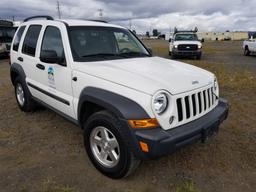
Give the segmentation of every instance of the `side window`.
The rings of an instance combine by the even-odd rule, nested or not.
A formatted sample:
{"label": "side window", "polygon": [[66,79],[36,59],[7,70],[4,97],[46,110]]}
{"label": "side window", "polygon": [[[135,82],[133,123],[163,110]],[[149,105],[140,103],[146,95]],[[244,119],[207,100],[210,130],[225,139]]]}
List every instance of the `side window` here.
{"label": "side window", "polygon": [[65,57],[63,45],[60,31],[57,27],[49,26],[48,26],[45,31],[42,43],[41,52],[42,53],[44,51],[55,51],[58,57],[61,58],[62,58],[63,63],[65,61]]}
{"label": "side window", "polygon": [[17,33],[13,42],[13,49],[14,51],[18,51],[19,46],[22,35],[26,26],[21,26],[23,27],[20,27]]}
{"label": "side window", "polygon": [[28,30],[25,37],[23,44],[22,51],[22,53],[32,56],[35,56],[36,48],[37,43],[41,28],[43,27],[39,25],[31,25]]}

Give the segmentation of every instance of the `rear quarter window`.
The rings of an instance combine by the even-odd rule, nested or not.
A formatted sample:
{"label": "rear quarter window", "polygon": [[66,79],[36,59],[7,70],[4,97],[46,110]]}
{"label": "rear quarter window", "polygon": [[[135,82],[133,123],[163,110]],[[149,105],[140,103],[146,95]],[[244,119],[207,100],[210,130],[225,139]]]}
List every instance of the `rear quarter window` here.
{"label": "rear quarter window", "polygon": [[21,38],[26,26],[21,26],[23,27],[20,27],[17,33],[13,42],[13,49],[14,51],[18,51],[19,46]]}
{"label": "rear quarter window", "polygon": [[42,27],[41,25],[31,25],[27,31],[23,44],[22,51],[22,53],[29,55],[34,57],[35,55],[38,38]]}

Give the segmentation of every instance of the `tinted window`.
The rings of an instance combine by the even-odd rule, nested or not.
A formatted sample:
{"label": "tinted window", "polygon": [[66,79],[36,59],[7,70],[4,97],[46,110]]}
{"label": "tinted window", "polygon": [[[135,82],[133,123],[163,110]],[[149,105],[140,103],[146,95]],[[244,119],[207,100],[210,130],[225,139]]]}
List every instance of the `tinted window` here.
{"label": "tinted window", "polygon": [[43,39],[42,44],[41,52],[42,51],[55,51],[58,57],[60,58],[64,58],[64,50],[62,42],[61,34],[59,29],[55,27],[51,26],[50,26],[46,28]]}
{"label": "tinted window", "polygon": [[31,25],[28,30],[25,37],[22,49],[22,53],[33,56],[35,56],[36,47],[38,39],[39,33],[40,35],[41,26],[39,25]]}
{"label": "tinted window", "polygon": [[22,34],[23,34],[25,27],[26,26],[21,26],[23,27],[20,27],[15,37],[13,44],[13,50],[18,51],[19,46]]}
{"label": "tinted window", "polygon": [[0,43],[2,43],[4,38],[4,32],[3,28],[0,27]]}

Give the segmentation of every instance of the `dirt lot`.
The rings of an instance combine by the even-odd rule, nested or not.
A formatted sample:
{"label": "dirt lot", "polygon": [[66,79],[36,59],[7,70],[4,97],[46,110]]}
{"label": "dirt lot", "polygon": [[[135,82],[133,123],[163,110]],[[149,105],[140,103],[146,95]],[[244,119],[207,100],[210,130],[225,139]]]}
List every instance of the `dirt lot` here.
{"label": "dirt lot", "polygon": [[[213,192],[227,191],[238,192],[243,191],[252,192],[256,190],[256,93],[256,57],[243,57],[241,47],[241,42],[205,42],[204,47],[204,55],[201,61],[190,59],[181,60],[215,72],[219,80],[221,95],[229,100],[231,107],[230,115],[227,121],[222,125],[218,136],[206,144],[199,143],[181,150],[176,153],[160,159],[143,162],[135,174],[128,178],[116,181],[102,176],[92,165],[88,159],[83,146],[82,130],[50,111],[41,109],[34,113],[25,114],[18,109],[14,96],[14,92],[9,79],[9,66],[7,60],[0,60],[0,191],[8,192],[15,191],[29,192],[33,191],[48,192],[52,191],[67,192],[73,191],[132,192],[139,191],[146,192],[167,191],[184,192]],[[168,44],[164,41],[152,40],[145,43],[152,47],[155,54],[164,57],[168,57]]]}

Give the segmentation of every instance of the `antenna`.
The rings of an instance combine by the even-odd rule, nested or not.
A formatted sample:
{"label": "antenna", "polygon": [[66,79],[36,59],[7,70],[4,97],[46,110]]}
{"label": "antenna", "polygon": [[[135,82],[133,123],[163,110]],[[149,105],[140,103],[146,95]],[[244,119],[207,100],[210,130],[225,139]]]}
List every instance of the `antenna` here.
{"label": "antenna", "polygon": [[60,4],[58,0],[57,2],[57,6],[58,18],[61,19],[61,15]]}
{"label": "antenna", "polygon": [[132,27],[132,19],[129,19],[129,28],[131,31]]}

